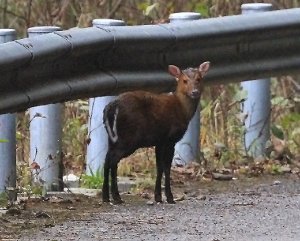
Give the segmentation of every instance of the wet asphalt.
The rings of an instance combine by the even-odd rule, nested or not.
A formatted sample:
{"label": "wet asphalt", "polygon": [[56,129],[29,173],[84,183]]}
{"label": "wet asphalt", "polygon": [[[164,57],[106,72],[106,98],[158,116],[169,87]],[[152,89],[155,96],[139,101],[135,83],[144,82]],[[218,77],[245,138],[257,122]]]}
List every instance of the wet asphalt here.
{"label": "wet asphalt", "polygon": [[83,218],[66,222],[50,228],[46,228],[28,237],[23,237],[19,240],[86,240],[90,241],[103,240],[131,240],[135,241],[169,240],[238,241],[300,241],[300,179],[283,178],[279,180],[273,180],[247,181],[242,186],[236,181],[222,183],[222,188],[212,186],[206,187],[194,185],[185,191],[185,199],[174,204],[157,204],[149,205],[145,199],[131,200],[129,196],[125,198],[127,204],[121,205],[108,205],[104,208],[100,208],[98,213],[90,213]]}

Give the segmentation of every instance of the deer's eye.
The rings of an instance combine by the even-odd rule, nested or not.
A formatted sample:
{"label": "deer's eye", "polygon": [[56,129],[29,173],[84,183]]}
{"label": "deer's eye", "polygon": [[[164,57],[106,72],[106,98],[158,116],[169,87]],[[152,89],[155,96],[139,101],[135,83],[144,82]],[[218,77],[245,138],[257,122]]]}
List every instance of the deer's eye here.
{"label": "deer's eye", "polygon": [[187,79],[183,79],[183,83],[186,84],[188,83],[188,80]]}

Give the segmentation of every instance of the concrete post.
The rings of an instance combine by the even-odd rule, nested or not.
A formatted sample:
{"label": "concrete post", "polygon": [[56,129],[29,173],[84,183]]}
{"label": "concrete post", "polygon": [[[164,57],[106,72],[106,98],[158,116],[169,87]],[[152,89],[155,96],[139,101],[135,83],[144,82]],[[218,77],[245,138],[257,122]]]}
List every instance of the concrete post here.
{"label": "concrete post", "polygon": [[[16,184],[16,113],[12,114],[6,114],[0,115],[0,175],[0,193],[4,192],[7,187],[15,188]],[[15,40],[16,38],[16,31],[13,29],[0,29],[0,43],[3,43]]]}
{"label": "concrete post", "polygon": [[[245,133],[245,146],[248,151],[248,154],[253,157],[257,157],[265,154],[265,145],[267,141],[270,137],[270,113],[271,109],[270,94],[270,78],[266,79],[261,79],[242,82],[241,87],[247,91],[247,98],[243,105],[243,113],[247,114],[247,117],[245,121],[246,132]],[[249,4],[243,4],[241,8],[242,10],[242,14],[252,14],[272,10],[272,4],[264,3],[251,3]]]}
{"label": "concrete post", "polygon": [[[62,180],[61,160],[62,132],[62,111],[63,105],[59,103],[57,104],[51,104],[30,108],[30,161],[35,162],[40,166],[40,170],[38,170],[38,180],[44,184],[44,188],[49,191],[57,191],[63,189]],[[40,27],[33,27],[28,29],[28,34],[29,38],[35,37],[35,36],[61,30],[59,27],[53,26],[44,26]]]}
{"label": "concrete post", "polygon": [[[107,152],[108,146],[108,139],[106,131],[103,125],[103,110],[106,105],[110,102],[116,98],[113,96],[104,96],[106,97],[89,98],[89,116],[88,127],[89,139],[90,141],[87,147],[87,159],[86,157],[87,164],[86,173],[90,176],[91,172],[96,173],[97,171],[101,171],[104,164],[105,158]],[[94,27],[109,26],[124,26],[125,22],[121,20],[109,19],[94,19],[92,23]]]}
{"label": "concrete post", "polygon": [[[175,148],[175,152],[173,160],[173,164],[178,165],[184,165],[188,163],[199,159],[199,146],[200,124],[200,108],[197,108],[196,112],[194,116],[190,122],[187,130],[185,134],[181,140],[176,144]],[[179,13],[174,13],[169,16],[169,19],[171,23],[179,24],[183,22],[195,20],[199,20],[201,16],[199,13],[189,12],[183,12]]]}

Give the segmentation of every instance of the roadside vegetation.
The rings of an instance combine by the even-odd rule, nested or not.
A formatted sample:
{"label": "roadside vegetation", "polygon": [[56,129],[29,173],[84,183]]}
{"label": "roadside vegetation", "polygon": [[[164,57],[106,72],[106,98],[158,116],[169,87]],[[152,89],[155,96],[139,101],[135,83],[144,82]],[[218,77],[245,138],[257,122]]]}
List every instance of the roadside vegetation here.
{"label": "roadside vegetation", "polygon": [[[207,87],[201,102],[201,134],[200,138],[201,154],[200,152],[201,162],[192,164],[184,169],[180,167],[174,168],[173,174],[186,177],[211,179],[216,178],[216,174],[222,174],[221,178],[232,177],[240,175],[253,176],[268,174],[292,173],[296,175],[300,174],[300,113],[299,76],[277,76],[272,79],[272,92],[271,127],[272,134],[268,146],[267,156],[253,160],[245,149],[243,138],[245,130],[241,113],[241,105],[247,94],[241,91],[239,84],[233,84]],[[128,25],[143,24],[167,23],[170,12],[191,11],[199,12],[204,18],[239,14],[241,4],[254,1],[198,0],[171,0],[167,1],[159,0],[130,0],[126,1],[118,0],[89,0],[85,1],[73,0],[47,0],[43,1],[33,0],[0,0],[0,22],[1,28],[16,28],[19,38],[26,37],[26,29],[33,26],[52,25],[60,26],[64,29],[91,26],[91,21],[96,18],[108,18],[123,19]],[[102,179],[98,172],[90,176],[84,174],[86,169],[85,160],[88,135],[87,127],[88,117],[88,100],[84,99],[65,103],[63,138],[63,158],[64,172],[76,174],[82,176],[82,185],[88,187],[100,187]],[[32,168],[28,166],[29,156],[29,113],[18,113],[17,132],[17,149],[18,185],[30,193],[40,192],[44,191],[31,186]],[[145,186],[150,186],[151,180],[155,175],[155,161],[153,148],[139,150],[133,155],[122,161],[119,167],[119,176],[142,177],[146,179]],[[276,1],[263,1],[272,3],[275,9],[298,7],[300,1],[288,0],[278,0]]]}

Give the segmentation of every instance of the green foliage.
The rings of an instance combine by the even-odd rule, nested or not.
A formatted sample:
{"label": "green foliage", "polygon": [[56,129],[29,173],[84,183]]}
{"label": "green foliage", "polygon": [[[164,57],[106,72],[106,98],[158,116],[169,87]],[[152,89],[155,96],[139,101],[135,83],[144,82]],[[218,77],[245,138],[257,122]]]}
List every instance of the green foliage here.
{"label": "green foliage", "polygon": [[157,3],[155,3],[151,5],[146,7],[146,8],[143,13],[146,16],[148,16],[154,19],[154,18],[158,17],[158,10],[159,4]]}
{"label": "green foliage", "polygon": [[272,134],[276,137],[282,140],[285,140],[287,144],[287,148],[295,155],[299,154],[300,140],[300,116],[299,111],[300,107],[299,103],[299,94],[293,90],[295,85],[291,84],[297,80],[291,77],[290,77],[280,79],[282,84],[277,80],[272,82],[272,89],[273,97],[271,101],[272,105],[272,122],[273,124],[271,128]]}
{"label": "green foliage", "polygon": [[247,93],[239,88],[239,85],[231,84],[224,86],[216,86],[209,89],[207,88],[201,100],[201,104],[202,108],[201,113],[201,131],[200,142],[201,149],[204,153],[206,159],[210,160],[208,163],[212,169],[228,166],[230,163],[240,159],[240,157],[245,155],[243,143],[244,128],[243,123],[237,115],[241,113],[241,102],[246,98]]}
{"label": "green foliage", "polygon": [[274,175],[277,175],[282,174],[281,166],[277,164],[272,164],[274,165],[271,165],[270,173]]}
{"label": "green foliage", "polygon": [[91,175],[84,174],[81,176],[82,186],[86,188],[97,189],[101,188],[103,184],[104,179],[103,178],[102,171],[99,169],[94,173],[89,166],[89,170],[91,174]]}
{"label": "green foliage", "polygon": [[288,136],[286,139],[290,141],[291,145],[294,145],[296,150],[297,148],[299,151],[300,145],[300,115],[299,113],[295,113],[291,112],[293,113],[289,113],[282,118],[281,121],[281,125],[282,127],[285,131]]}
{"label": "green foliage", "polygon": [[300,125],[300,113],[290,113],[286,115],[281,119],[281,123],[282,127],[286,129],[289,128],[290,125],[297,124],[299,127]]}
{"label": "green foliage", "polygon": [[65,120],[63,128],[63,152],[65,153],[64,160],[63,159],[65,168],[72,168],[77,171],[81,173],[84,165],[86,153],[86,145],[87,145],[86,141],[88,134],[88,101],[84,100],[79,100],[75,102],[67,102],[65,110]]}
{"label": "green foliage", "polygon": [[243,89],[238,89],[240,90],[235,90],[235,93],[233,95],[233,100],[238,102],[242,102],[246,99],[248,95],[247,90]]}
{"label": "green foliage", "polygon": [[32,194],[36,195],[41,196],[44,194],[44,189],[42,185],[33,185],[32,184],[31,189]]}
{"label": "green foliage", "polygon": [[271,99],[271,104],[274,105],[282,107],[287,107],[289,105],[289,101],[288,99],[283,97],[284,96],[277,96]]}
{"label": "green foliage", "polygon": [[6,207],[8,203],[8,196],[6,192],[1,192],[0,195],[0,207]]}
{"label": "green foliage", "polygon": [[129,157],[125,158],[119,163],[118,170],[118,174],[121,176],[130,176],[141,177],[145,178],[148,177],[152,178],[156,176],[156,174],[155,153],[154,148],[142,148],[138,150],[135,153]]}
{"label": "green foliage", "polygon": [[146,9],[150,6],[149,5],[148,1],[139,1],[137,4],[138,11],[139,10],[143,12],[147,10]]}
{"label": "green foliage", "polygon": [[155,185],[155,180],[152,178],[145,178],[143,179],[138,179],[136,183],[136,186],[134,191],[136,192],[144,190],[153,190]]}
{"label": "green foliage", "polygon": [[25,164],[21,164],[17,165],[17,177],[20,177],[18,181],[17,182],[17,186],[20,187],[20,192],[24,194],[29,198],[33,196],[44,196],[46,193],[46,187],[41,183],[37,181],[33,181],[33,180],[37,180],[37,177],[38,173],[33,173],[31,168],[28,165],[28,163],[23,163]]}
{"label": "green foliage", "polygon": [[282,140],[284,140],[284,133],[282,129],[278,126],[276,125],[272,125],[271,128],[271,133],[276,137]]}
{"label": "green foliage", "polygon": [[45,196],[46,192],[46,188],[40,183],[32,183],[32,182],[26,185],[22,186],[21,190],[20,188],[21,193],[25,194],[29,199],[34,196],[36,197],[40,197]]}
{"label": "green foliage", "polygon": [[196,4],[196,5],[194,9],[194,11],[200,13],[202,17],[209,17],[210,13],[209,15],[209,7],[207,3],[203,2],[199,2],[197,3]]}
{"label": "green foliage", "polygon": [[235,153],[227,149],[225,149],[222,153],[221,157],[220,158],[220,164],[221,162],[223,167],[227,167],[228,163],[230,163],[230,161],[235,159],[236,156]]}

